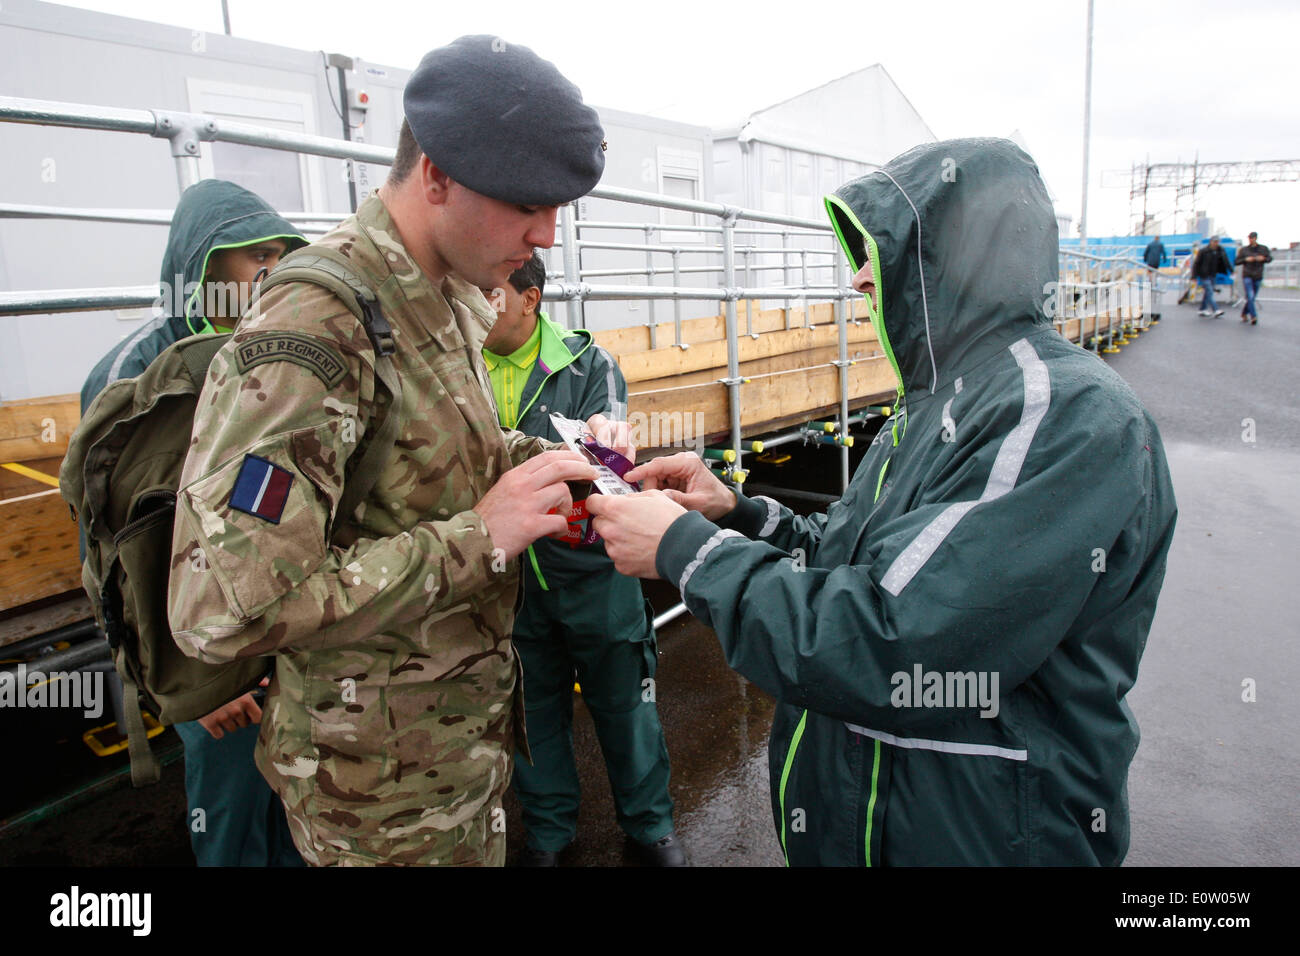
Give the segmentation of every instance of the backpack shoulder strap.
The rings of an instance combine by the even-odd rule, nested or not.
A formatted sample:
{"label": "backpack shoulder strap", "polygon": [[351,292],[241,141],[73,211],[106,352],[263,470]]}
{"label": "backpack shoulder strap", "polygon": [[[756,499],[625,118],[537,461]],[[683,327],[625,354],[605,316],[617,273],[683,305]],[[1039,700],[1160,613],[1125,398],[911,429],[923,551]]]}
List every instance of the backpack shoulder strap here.
{"label": "backpack shoulder strap", "polygon": [[207,375],[208,368],[215,354],[230,338],[230,334],[206,334],[185,340],[179,349],[185,366],[195,387],[195,394],[201,391]]}
{"label": "backpack shoulder strap", "polygon": [[360,459],[349,474],[337,511],[339,516],[351,517],[376,483],[385,461],[396,440],[400,422],[395,410],[400,406],[402,387],[391,358],[396,348],[391,327],[383,313],[374,291],[352,271],[349,261],[330,247],[312,245],[286,256],[261,285],[259,296],[275,286],[288,282],[310,282],[328,289],[347,305],[366,330],[376,356],[374,365],[376,374],[391,396],[390,410],[373,434]]}
{"label": "backpack shoulder strap", "polygon": [[352,271],[349,259],[329,247],[308,246],[285,257],[277,268],[260,284],[259,297],[269,289],[286,282],[305,281],[327,288],[349,307],[367,331],[377,356],[390,357],[395,350],[391,327],[382,313],[375,292]]}

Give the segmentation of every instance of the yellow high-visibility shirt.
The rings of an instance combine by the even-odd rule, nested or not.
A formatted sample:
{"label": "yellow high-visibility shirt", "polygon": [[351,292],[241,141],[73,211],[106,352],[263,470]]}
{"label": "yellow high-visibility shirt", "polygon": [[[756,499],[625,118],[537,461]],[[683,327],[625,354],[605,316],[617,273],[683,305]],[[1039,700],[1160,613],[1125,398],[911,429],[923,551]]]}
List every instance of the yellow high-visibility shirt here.
{"label": "yellow high-visibility shirt", "polygon": [[541,340],[541,324],[539,320],[531,337],[518,349],[507,356],[499,356],[487,349],[483,349],[483,356],[488,367],[501,425],[506,428],[516,428],[520,414],[523,391],[533,366],[539,357]]}

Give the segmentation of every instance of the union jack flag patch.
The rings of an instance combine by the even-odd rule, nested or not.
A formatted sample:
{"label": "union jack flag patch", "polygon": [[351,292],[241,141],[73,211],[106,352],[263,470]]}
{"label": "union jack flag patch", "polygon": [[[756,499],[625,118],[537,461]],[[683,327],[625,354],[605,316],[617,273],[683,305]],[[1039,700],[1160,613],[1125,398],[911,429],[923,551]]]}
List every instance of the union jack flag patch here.
{"label": "union jack flag patch", "polygon": [[230,507],[258,517],[272,523],[278,524],[286,503],[290,487],[294,477],[292,473],[262,458],[248,454],[243,461],[230,498]]}

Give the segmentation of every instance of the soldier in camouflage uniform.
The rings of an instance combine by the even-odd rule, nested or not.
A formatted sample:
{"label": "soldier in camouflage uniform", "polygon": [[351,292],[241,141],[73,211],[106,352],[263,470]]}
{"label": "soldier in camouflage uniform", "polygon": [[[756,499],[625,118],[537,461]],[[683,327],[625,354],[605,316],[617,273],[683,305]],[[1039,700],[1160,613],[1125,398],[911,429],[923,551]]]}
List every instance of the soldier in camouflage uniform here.
{"label": "soldier in camouflage uniform", "polygon": [[[393,332],[401,402],[388,408],[369,335],[350,310],[328,290],[310,283],[285,283],[270,290],[211,364],[178,497],[169,614],[179,644],[212,661],[275,654],[276,664],[257,755],[260,769],[283,799],[298,849],[311,864],[502,864],[505,856],[503,794],[509,783],[511,749],[523,746],[521,684],[510,633],[519,585],[518,554],[539,535],[563,532],[570,497],[564,482],[595,476],[574,454],[499,426],[480,349],[495,316],[477,288],[496,287],[537,247],[553,244],[556,207],[589,191],[603,170],[600,126],[571,83],[528,50],[486,37],[468,37],[427,55],[406,86],[403,142],[387,184],[319,243],[347,258],[352,272],[375,293]],[[399,415],[399,435],[376,484],[353,514],[338,514],[349,457],[386,415]],[[520,135],[511,122],[557,126],[546,148],[512,171],[500,138]],[[457,154],[442,153],[440,129],[473,130],[481,115],[480,94],[495,101],[494,118]],[[548,102],[545,117],[528,114],[533,96]]]}

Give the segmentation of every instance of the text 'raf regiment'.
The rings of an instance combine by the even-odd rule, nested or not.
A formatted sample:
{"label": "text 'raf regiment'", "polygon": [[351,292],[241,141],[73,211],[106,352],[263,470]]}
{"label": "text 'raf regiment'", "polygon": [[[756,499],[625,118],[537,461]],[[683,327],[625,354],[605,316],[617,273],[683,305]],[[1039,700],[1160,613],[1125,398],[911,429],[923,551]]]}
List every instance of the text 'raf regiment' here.
{"label": "text 'raf regiment'", "polygon": [[237,367],[241,373],[265,362],[288,360],[308,369],[331,388],[338,384],[346,372],[346,367],[340,355],[310,335],[287,332],[278,332],[251,337],[241,344],[237,351]]}

